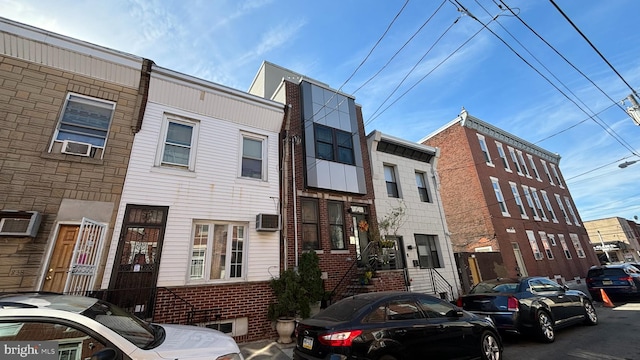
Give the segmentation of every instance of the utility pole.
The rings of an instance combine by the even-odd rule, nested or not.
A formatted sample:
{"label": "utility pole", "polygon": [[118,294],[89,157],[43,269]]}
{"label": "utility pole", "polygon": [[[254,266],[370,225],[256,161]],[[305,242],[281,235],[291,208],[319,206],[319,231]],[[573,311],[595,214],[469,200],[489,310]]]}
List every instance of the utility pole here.
{"label": "utility pole", "polygon": [[640,126],[640,105],[633,94],[631,94],[626,98],[631,102],[632,106],[627,108],[626,111],[632,119],[636,125]]}
{"label": "utility pole", "polygon": [[611,262],[608,252],[605,248],[605,245],[602,237],[599,230],[597,230],[601,244],[602,249],[606,256],[608,264],[609,263]]}

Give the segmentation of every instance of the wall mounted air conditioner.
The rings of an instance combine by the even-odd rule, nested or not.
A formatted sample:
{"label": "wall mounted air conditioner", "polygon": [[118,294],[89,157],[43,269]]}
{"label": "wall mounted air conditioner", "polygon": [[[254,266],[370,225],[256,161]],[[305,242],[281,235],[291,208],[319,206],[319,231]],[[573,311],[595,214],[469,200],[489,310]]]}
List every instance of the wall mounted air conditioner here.
{"label": "wall mounted air conditioner", "polygon": [[261,214],[256,215],[256,231],[276,231],[280,230],[280,219],[279,215],[275,214]]}
{"label": "wall mounted air conditioner", "polygon": [[66,140],[64,140],[62,146],[61,152],[67,154],[77,155],[82,156],[90,156],[92,144],[77,142]]}
{"label": "wall mounted air conditioner", "polygon": [[31,211],[22,211],[4,210],[0,212],[0,236],[32,237],[36,237],[41,221],[42,216],[39,212]]}

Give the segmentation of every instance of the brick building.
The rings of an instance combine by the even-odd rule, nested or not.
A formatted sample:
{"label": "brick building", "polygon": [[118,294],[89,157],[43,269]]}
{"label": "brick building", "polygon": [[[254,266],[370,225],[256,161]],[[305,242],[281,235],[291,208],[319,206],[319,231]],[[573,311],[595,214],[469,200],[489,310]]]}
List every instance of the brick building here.
{"label": "brick building", "polygon": [[441,193],[454,250],[458,255],[460,268],[466,274],[462,280],[468,286],[483,279],[499,276],[536,275],[546,276],[563,282],[576,280],[585,276],[588,268],[598,262],[586,232],[559,168],[560,156],[530,143],[470,115],[464,109],[458,117],[419,142],[440,148],[439,172],[442,188]]}

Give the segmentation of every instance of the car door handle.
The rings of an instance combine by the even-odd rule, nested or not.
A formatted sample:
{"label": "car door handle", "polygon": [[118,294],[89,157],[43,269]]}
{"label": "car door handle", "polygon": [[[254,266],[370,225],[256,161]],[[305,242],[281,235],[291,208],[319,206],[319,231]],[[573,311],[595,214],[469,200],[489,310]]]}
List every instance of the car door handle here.
{"label": "car door handle", "polygon": [[447,327],[446,325],[442,324],[441,323],[438,327],[438,331],[443,332],[444,332]]}
{"label": "car door handle", "polygon": [[398,335],[404,335],[408,332],[407,331],[406,329],[398,329],[400,330],[396,330],[395,333]]}

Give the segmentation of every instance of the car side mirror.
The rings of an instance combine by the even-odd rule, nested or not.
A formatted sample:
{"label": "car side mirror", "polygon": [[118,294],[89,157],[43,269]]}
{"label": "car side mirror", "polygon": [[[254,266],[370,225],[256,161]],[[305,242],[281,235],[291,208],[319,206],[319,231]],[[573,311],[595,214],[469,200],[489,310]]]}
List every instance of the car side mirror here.
{"label": "car side mirror", "polygon": [[563,284],[562,287],[563,290],[565,291],[569,290],[569,287],[565,284]]}
{"label": "car side mirror", "polygon": [[114,349],[110,348],[105,348],[93,354],[90,359],[93,360],[115,360],[117,357],[117,353]]}
{"label": "car side mirror", "polygon": [[452,317],[450,318],[457,317],[462,317],[464,314],[462,310],[460,309],[451,309],[453,310],[449,310],[446,314],[447,317]]}

